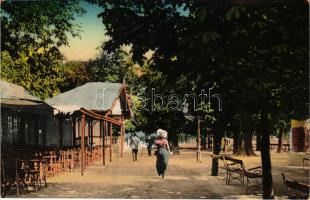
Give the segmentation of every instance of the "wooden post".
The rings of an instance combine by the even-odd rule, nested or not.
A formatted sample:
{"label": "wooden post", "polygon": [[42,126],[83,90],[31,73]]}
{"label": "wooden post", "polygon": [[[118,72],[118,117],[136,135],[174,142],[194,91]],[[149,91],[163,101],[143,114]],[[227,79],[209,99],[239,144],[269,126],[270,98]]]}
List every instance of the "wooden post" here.
{"label": "wooden post", "polygon": [[102,135],[103,139],[102,140],[102,147],[103,149],[102,148],[103,160],[103,164],[105,167],[105,143],[106,129],[106,125],[107,127],[106,122],[102,121],[101,124],[102,122],[102,132],[103,130]]}
{"label": "wooden post", "polygon": [[90,123],[91,127],[91,146],[93,149],[94,144],[93,146],[94,142],[93,137],[94,137],[93,124],[93,119]]}
{"label": "wooden post", "polygon": [[84,142],[85,138],[84,139],[85,135],[85,115],[83,112],[81,119],[81,151],[80,149],[81,153],[81,174],[83,177],[84,169],[84,161],[85,141]]}
{"label": "wooden post", "polygon": [[[39,175],[41,182],[43,179],[43,170],[42,161],[40,158],[39,165]],[[40,156],[41,158],[41,154],[40,152]],[[40,186],[41,186],[41,185],[40,184]]]}
{"label": "wooden post", "polygon": [[198,115],[198,121],[197,119],[198,123],[198,127],[197,134],[198,132],[197,137],[197,162],[201,162],[201,158],[200,143],[200,134],[201,136],[200,131],[200,119]]}
{"label": "wooden post", "polygon": [[88,121],[86,121],[87,127],[87,142],[85,143],[90,144],[91,143],[90,138],[91,132],[90,134],[91,129],[90,126],[90,122]]}
{"label": "wooden post", "polygon": [[112,125],[113,127],[112,123],[109,123],[109,127],[110,137],[110,162],[112,162],[112,147],[113,141],[112,134],[113,129]]}
{"label": "wooden post", "polygon": [[91,155],[92,157],[93,145],[93,125],[92,121],[89,121],[88,124],[89,131],[87,132],[89,132],[88,137],[89,137],[89,141],[91,148],[90,152],[91,150]]}
{"label": "wooden post", "polygon": [[102,144],[102,140],[103,134],[102,136],[103,133],[102,128],[103,130],[103,125],[102,120],[99,120],[99,144]]}
{"label": "wooden post", "polygon": [[18,165],[18,161],[19,160],[15,159],[15,177],[16,181],[15,179],[16,183],[16,194],[18,197],[20,192],[19,185],[19,180]]}
{"label": "wooden post", "polygon": [[124,143],[124,135],[125,129],[124,125],[125,127],[124,120],[121,126],[121,159],[123,157]]}

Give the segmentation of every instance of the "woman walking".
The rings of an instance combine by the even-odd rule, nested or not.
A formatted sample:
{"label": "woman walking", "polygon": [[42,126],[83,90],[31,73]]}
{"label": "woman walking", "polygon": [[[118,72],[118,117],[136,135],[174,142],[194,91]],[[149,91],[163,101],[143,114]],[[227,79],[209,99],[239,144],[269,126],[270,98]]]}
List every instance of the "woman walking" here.
{"label": "woman walking", "polygon": [[158,175],[163,177],[164,179],[165,173],[165,171],[167,167],[168,163],[169,155],[169,151],[170,153],[167,137],[167,133],[165,130],[159,129],[157,131],[157,137],[155,141],[155,145],[157,146],[157,157],[156,166]]}

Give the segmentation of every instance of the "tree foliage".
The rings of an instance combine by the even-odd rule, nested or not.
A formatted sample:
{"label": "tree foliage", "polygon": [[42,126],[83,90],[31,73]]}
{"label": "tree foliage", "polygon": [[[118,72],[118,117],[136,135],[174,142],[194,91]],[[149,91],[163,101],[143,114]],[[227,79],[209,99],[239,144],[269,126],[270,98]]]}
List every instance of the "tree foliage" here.
{"label": "tree foliage", "polygon": [[62,61],[62,56],[58,48],[63,45],[68,45],[68,33],[74,37],[78,36],[79,26],[74,21],[75,17],[83,15],[84,11],[79,5],[78,1],[72,0],[69,1],[5,1],[1,3],[1,28],[2,33],[1,48],[2,66],[1,77],[24,87],[35,95],[41,98],[45,98],[54,95],[59,92],[58,86],[63,81],[60,69],[60,65]]}
{"label": "tree foliage", "polygon": [[[263,145],[269,145],[270,123],[277,123],[279,117],[296,118],[302,119],[307,117],[307,109],[309,105],[308,64],[308,10],[309,6],[307,2],[300,0],[296,1],[280,0],[271,1],[265,4],[239,4],[234,1],[204,1],[200,0],[178,1],[165,0],[161,1],[134,1],[130,0],[120,1],[109,1],[92,0],[105,10],[99,15],[106,27],[107,33],[112,39],[105,44],[105,49],[110,51],[123,44],[132,44],[133,60],[140,62],[144,53],[150,49],[155,50],[152,67],[161,73],[165,79],[156,86],[163,95],[185,91],[192,91],[196,93],[216,85],[216,92],[220,94],[223,100],[223,112],[216,110],[211,114],[217,120],[214,127],[220,132],[228,128],[227,125],[236,124],[236,119],[240,121],[239,130],[250,139],[253,125],[252,119],[257,119],[263,128]],[[262,156],[264,168],[264,198],[271,198],[270,182],[272,184],[269,152],[263,151]],[[173,111],[165,115],[161,113],[165,123],[171,120],[179,121],[178,115]],[[176,124],[165,124],[169,127],[181,127]],[[180,80],[186,80],[184,84],[178,84]]]}
{"label": "tree foliage", "polygon": [[[265,5],[242,5],[227,1],[143,1],[139,2],[133,1],[94,1],[105,9],[100,15],[107,29],[107,33],[112,39],[105,44],[105,50],[111,50],[123,44],[132,44],[133,59],[138,62],[142,60],[142,56],[149,48],[155,51],[153,58],[154,62],[152,66],[163,73],[167,78],[164,88],[169,88],[168,91],[185,91],[189,89],[196,92],[204,88],[209,88],[216,84],[218,93],[222,94],[224,112],[215,112],[213,116],[225,115],[225,121],[232,121],[241,108],[250,116],[259,113],[261,109],[271,113],[282,113],[290,117],[304,118],[306,114],[308,87],[307,80],[308,68],[307,53],[308,49],[307,42],[308,36],[307,19],[307,11],[308,5],[302,1],[278,1]],[[176,85],[181,79],[187,79],[186,84]]]}

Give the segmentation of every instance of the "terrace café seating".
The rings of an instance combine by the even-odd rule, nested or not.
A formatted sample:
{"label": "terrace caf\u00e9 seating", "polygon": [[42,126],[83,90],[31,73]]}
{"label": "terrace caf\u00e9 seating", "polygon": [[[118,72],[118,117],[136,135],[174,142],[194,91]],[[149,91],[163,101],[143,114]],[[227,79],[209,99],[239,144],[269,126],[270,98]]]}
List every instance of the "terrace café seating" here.
{"label": "terrace caf\u00e9 seating", "polygon": [[[80,148],[63,148],[59,149],[55,148],[22,148],[10,149],[2,152],[1,165],[2,172],[1,173],[1,196],[3,197],[9,194],[14,194],[18,195],[27,192],[40,190],[43,186],[47,186],[48,182],[48,178],[59,175],[62,173],[71,172],[76,168],[79,168],[81,164],[81,153]],[[92,165],[97,161],[102,158],[102,146],[91,147],[86,148],[84,153],[85,157],[84,162],[85,167]]]}

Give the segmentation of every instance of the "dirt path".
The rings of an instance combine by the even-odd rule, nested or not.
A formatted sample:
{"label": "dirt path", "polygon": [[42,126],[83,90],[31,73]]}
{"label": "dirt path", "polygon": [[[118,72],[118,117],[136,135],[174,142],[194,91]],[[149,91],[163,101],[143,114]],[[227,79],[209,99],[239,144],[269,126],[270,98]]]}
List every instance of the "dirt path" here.
{"label": "dirt path", "polygon": [[[229,186],[225,184],[225,172],[221,169],[218,177],[214,177],[210,176],[211,159],[208,152],[204,152],[202,156],[202,163],[196,163],[195,158],[195,152],[185,151],[178,155],[174,155],[170,157],[169,164],[165,179],[157,176],[155,166],[155,156],[149,157],[145,154],[139,156],[138,162],[133,163],[130,154],[126,153],[124,158],[114,157],[112,163],[109,163],[104,167],[99,163],[86,169],[84,176],[81,177],[79,171],[68,173],[64,173],[48,180],[48,187],[43,189],[38,192],[31,192],[25,195],[19,197],[46,198],[123,198],[186,198],[190,199],[207,198],[261,198],[260,194],[245,195],[245,189],[240,183],[236,182]],[[285,197],[285,190],[279,173],[283,171],[289,175],[302,179],[309,178],[309,170],[298,168],[295,161],[292,161],[295,166],[288,167],[283,167],[283,162],[288,166],[290,166],[290,160],[288,154],[283,153],[281,158],[276,158],[279,160],[273,168],[273,172],[275,193],[278,197]],[[260,163],[260,156],[249,158],[243,158],[249,167],[254,166]]]}

